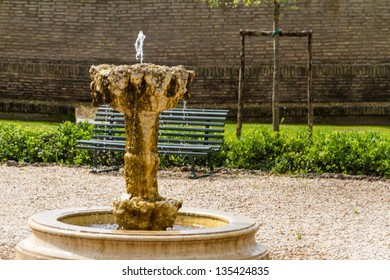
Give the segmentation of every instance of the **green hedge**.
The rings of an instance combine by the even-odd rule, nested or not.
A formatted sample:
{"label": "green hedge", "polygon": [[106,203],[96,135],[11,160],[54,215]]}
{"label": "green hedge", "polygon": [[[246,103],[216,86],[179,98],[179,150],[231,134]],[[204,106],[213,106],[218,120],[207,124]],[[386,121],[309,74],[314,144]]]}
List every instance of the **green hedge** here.
{"label": "green hedge", "polygon": [[229,167],[267,170],[277,173],[339,173],[355,175],[369,175],[390,177],[390,137],[382,134],[369,132],[342,132],[316,133],[311,137],[309,131],[304,128],[295,134],[277,133],[265,129],[255,131],[247,137],[239,139],[232,136],[227,137],[219,159],[219,164]]}
{"label": "green hedge", "polygon": [[[369,175],[390,177],[390,135],[374,132],[356,132],[350,131],[336,132],[317,132],[311,137],[308,129],[302,129],[297,132],[291,133],[281,132],[277,133],[265,128],[261,128],[246,134],[239,140],[232,134],[227,134],[221,152],[215,155],[215,165],[220,167],[256,169],[278,173],[288,173],[292,174],[305,173],[339,173],[355,175]],[[12,160],[31,163],[37,162],[92,165],[91,153],[87,151],[74,149],[77,139],[87,139],[91,137],[92,131],[92,126],[86,123],[75,124],[70,122],[60,124],[57,130],[49,131],[28,131],[17,125],[0,124],[0,161]],[[164,157],[160,159],[163,167],[188,165],[188,159],[174,156]],[[110,164],[110,158],[101,152],[100,159],[101,163]],[[199,159],[197,164],[204,164],[204,159]],[[121,159],[123,155],[117,153],[116,158]]]}
{"label": "green hedge", "polygon": [[0,124],[0,161],[15,160],[13,161],[32,163],[39,162],[48,163],[71,164],[91,164],[91,155],[86,151],[79,150],[75,148],[77,139],[87,139],[91,137],[92,133],[92,126],[86,123],[75,124],[71,122],[64,122],[58,126],[57,130],[42,130],[32,131],[24,128],[18,125],[10,124]]}

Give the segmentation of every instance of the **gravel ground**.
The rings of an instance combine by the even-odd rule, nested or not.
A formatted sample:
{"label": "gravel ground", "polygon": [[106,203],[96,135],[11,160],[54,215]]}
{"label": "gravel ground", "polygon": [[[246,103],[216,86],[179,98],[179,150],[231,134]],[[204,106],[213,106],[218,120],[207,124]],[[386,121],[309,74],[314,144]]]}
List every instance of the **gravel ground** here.
{"label": "gravel ground", "polygon": [[[390,259],[390,180],[353,177],[334,178],[334,176],[305,178],[272,175],[255,172],[220,169],[212,176],[191,180],[187,178],[188,172],[177,170],[165,170],[158,173],[160,195],[175,198],[182,198],[186,207],[206,208],[246,215],[258,221],[261,225],[257,234],[257,240],[269,248],[271,259],[317,259],[321,260],[336,259],[369,259],[373,260]],[[100,174],[91,174],[89,168],[77,167],[20,165],[8,163],[0,166],[0,188],[1,192],[0,215],[0,259],[14,259],[16,244],[31,234],[26,222],[33,213],[54,209],[73,207],[108,206],[124,192],[123,171]]]}

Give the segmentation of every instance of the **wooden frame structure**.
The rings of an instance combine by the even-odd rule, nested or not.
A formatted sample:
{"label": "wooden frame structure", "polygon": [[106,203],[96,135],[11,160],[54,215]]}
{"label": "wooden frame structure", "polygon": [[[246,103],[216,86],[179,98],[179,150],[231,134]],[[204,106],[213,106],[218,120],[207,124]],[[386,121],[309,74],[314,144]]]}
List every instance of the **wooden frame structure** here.
{"label": "wooden frame structure", "polygon": [[[241,39],[240,65],[239,74],[238,99],[237,122],[237,126],[236,133],[237,137],[241,136],[242,123],[243,119],[242,115],[243,107],[243,94],[245,63],[245,36],[266,36],[270,37],[274,35],[274,33],[270,31],[261,31],[241,29],[240,31]],[[310,132],[312,132],[313,126],[313,109],[312,86],[312,36],[313,32],[311,30],[309,31],[283,32],[283,31],[278,32],[277,36],[300,37],[308,37],[307,54],[307,101],[308,121],[308,125]],[[276,99],[273,95],[272,101],[273,99],[272,110],[274,112],[279,112],[279,98],[277,95]]]}

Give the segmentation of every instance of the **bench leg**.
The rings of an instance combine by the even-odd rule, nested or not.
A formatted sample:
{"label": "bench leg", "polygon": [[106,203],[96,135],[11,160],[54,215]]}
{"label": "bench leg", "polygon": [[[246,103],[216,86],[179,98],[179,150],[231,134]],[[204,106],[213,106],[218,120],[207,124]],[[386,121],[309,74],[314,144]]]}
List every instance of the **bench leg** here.
{"label": "bench leg", "polygon": [[97,151],[95,150],[93,150],[93,168],[92,173],[98,173],[98,166]]}
{"label": "bench leg", "polygon": [[209,167],[210,172],[208,173],[213,174],[214,172],[214,168],[212,160],[211,154],[209,154],[207,155],[207,159],[209,166]]}
{"label": "bench leg", "polygon": [[191,166],[191,172],[189,178],[194,179],[196,178],[195,167],[195,162],[194,157],[190,156],[189,157],[189,158]]}
{"label": "bench leg", "polygon": [[113,166],[112,168],[102,169],[99,170],[98,167],[98,161],[97,150],[93,150],[93,168],[91,172],[94,173],[100,173],[104,172],[117,171],[119,170],[119,166]]}

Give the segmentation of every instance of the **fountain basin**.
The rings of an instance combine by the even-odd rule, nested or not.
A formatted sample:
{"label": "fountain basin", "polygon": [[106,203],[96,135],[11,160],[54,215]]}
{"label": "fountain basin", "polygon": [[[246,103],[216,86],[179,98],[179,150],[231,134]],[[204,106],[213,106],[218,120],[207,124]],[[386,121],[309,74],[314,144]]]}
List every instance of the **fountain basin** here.
{"label": "fountain basin", "polygon": [[149,231],[133,230],[115,230],[88,226],[92,224],[113,224],[115,219],[111,208],[107,207],[97,208],[78,208],[54,210],[35,214],[29,219],[28,224],[32,231],[31,236],[19,243],[16,249],[16,259],[98,259],[109,260],[116,259],[120,260],[143,259],[245,259],[268,259],[268,252],[266,247],[256,241],[255,235],[260,225],[252,219],[223,212],[190,208],[183,208],[179,212],[174,224],[187,229],[183,230]]}

